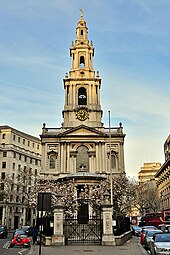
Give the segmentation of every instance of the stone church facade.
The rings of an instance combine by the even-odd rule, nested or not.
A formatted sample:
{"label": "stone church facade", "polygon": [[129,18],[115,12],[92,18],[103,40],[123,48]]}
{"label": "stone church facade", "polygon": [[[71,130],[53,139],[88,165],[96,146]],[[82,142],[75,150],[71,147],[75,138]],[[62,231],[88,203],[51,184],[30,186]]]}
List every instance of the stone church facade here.
{"label": "stone church facade", "polygon": [[62,112],[63,118],[63,122],[60,127],[54,128],[48,128],[44,122],[41,135],[42,147],[42,160],[41,179],[50,180],[55,180],[66,177],[68,175],[83,172],[105,176],[111,174],[125,174],[124,159],[124,141],[125,135],[123,132],[123,128],[121,123],[116,127],[104,127],[102,120],[102,111],[100,99],[101,79],[98,70],[96,73],[93,66],[94,51],[93,42],[88,40],[88,29],[85,21],[82,14],[76,28],[76,40],[72,44],[70,50],[70,55],[72,62],[71,70],[65,75],[64,82],[65,97],[64,108]]}

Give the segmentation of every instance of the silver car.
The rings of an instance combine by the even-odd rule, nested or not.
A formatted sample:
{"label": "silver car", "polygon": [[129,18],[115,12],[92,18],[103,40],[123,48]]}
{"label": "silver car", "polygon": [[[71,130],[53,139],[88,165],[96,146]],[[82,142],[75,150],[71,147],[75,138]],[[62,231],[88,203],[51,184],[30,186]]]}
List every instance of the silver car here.
{"label": "silver car", "polygon": [[153,237],[156,233],[163,233],[163,231],[161,230],[153,230],[149,229],[151,230],[148,229],[146,232],[144,239],[144,246],[146,250],[150,250],[150,243],[151,241],[152,243]]}
{"label": "silver car", "polygon": [[151,255],[170,255],[170,233],[157,233],[153,236],[153,239],[150,243],[150,249]]}

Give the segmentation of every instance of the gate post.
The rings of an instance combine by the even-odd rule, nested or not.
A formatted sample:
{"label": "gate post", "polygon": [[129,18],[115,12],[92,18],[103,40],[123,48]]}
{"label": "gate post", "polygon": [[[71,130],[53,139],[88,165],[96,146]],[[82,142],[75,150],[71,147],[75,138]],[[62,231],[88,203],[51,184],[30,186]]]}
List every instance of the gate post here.
{"label": "gate post", "polygon": [[52,238],[52,245],[65,245],[65,238],[63,234],[63,206],[60,204],[59,204],[55,206],[54,211],[54,234]]}
{"label": "gate post", "polygon": [[104,204],[103,207],[103,230],[102,241],[102,245],[116,245],[115,238],[113,234],[112,221],[112,205],[110,204]]}

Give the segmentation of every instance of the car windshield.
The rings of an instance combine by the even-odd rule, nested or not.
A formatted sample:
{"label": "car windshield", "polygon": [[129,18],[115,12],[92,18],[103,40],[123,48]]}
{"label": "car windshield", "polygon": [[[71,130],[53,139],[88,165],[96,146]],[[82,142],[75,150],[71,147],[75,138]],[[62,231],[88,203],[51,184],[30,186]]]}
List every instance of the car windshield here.
{"label": "car windshield", "polygon": [[159,235],[155,235],[155,242],[170,242],[170,234],[157,234]]}
{"label": "car windshield", "polygon": [[0,231],[3,231],[4,229],[4,227],[2,226],[0,226]]}

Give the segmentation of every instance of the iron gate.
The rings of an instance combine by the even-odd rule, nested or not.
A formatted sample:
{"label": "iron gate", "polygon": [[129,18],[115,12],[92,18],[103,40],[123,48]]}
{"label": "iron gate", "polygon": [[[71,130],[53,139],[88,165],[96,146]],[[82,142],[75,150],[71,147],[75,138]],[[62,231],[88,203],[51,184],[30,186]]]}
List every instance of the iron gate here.
{"label": "iron gate", "polygon": [[89,219],[87,223],[85,224],[83,224],[79,223],[77,219],[65,219],[64,223],[64,227],[65,243],[67,245],[72,245],[72,244],[76,245],[76,244],[80,245],[85,244],[99,245],[101,244],[103,228],[102,230],[102,220],[100,219]]}

